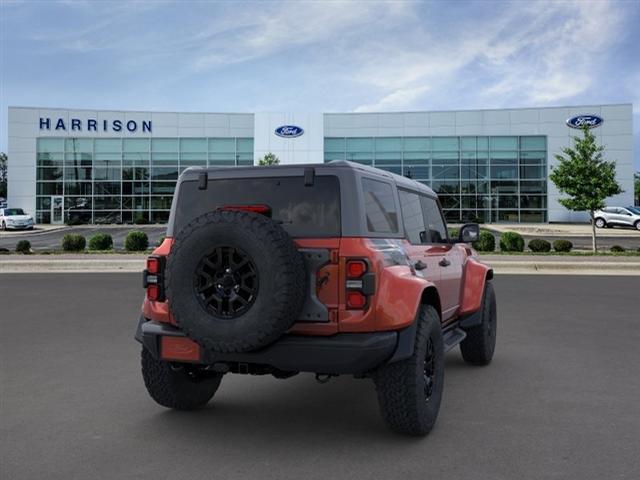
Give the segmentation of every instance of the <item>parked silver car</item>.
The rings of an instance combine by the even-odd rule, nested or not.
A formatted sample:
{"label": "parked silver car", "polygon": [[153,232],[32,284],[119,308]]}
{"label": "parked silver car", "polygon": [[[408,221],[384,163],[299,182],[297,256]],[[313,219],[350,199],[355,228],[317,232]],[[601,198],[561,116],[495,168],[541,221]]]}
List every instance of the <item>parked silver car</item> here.
{"label": "parked silver car", "polygon": [[596,211],[594,214],[595,223],[596,227],[601,228],[619,226],[633,227],[640,231],[640,208],[636,207],[606,207],[601,210]]}

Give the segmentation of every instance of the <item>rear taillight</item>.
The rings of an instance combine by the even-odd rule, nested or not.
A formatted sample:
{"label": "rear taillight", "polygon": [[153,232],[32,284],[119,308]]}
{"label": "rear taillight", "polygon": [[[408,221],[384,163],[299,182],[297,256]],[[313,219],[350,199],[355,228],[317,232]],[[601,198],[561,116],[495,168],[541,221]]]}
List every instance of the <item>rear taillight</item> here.
{"label": "rear taillight", "polygon": [[363,259],[349,259],[346,263],[346,307],[349,309],[367,309],[369,302],[369,296],[373,294],[375,289],[375,273],[368,272],[369,268],[368,262]]}
{"label": "rear taillight", "polygon": [[143,286],[146,290],[147,299],[151,301],[163,301],[164,299],[163,274],[165,257],[161,256],[152,256],[147,259],[146,268],[143,273]]}
{"label": "rear taillight", "polygon": [[147,260],[147,270],[149,274],[151,274],[156,275],[160,273],[160,262],[159,258],[155,257],[149,257]]}
{"label": "rear taillight", "polygon": [[360,278],[367,270],[367,265],[365,261],[361,260],[349,260],[346,265],[347,267],[347,276],[350,278]]}
{"label": "rear taillight", "polygon": [[367,302],[367,297],[359,291],[347,291],[347,307],[351,309],[362,309],[366,306]]}
{"label": "rear taillight", "polygon": [[268,205],[260,204],[254,204],[250,205],[226,205],[220,208],[221,210],[246,211],[265,215],[271,217],[271,209]]}

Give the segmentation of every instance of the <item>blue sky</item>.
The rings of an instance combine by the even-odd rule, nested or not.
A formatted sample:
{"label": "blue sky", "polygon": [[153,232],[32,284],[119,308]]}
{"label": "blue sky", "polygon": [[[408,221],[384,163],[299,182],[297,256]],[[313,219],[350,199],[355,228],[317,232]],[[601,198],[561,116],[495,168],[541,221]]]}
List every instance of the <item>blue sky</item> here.
{"label": "blue sky", "polygon": [[8,105],[112,109],[251,112],[256,111],[353,111],[436,110],[633,102],[637,165],[640,170],[640,1],[403,2],[355,1],[174,2],[160,1],[1,1],[0,109],[0,150],[6,151],[6,109]]}

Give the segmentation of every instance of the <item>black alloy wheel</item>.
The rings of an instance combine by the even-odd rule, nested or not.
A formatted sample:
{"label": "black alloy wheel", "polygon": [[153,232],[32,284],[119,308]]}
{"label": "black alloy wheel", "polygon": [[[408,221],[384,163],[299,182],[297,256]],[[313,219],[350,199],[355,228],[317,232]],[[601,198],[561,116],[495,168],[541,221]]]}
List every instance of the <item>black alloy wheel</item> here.
{"label": "black alloy wheel", "polygon": [[194,281],[195,290],[199,300],[203,307],[219,317],[228,318],[235,318],[246,312],[254,302],[258,291],[258,275],[256,267],[250,256],[239,248],[227,246],[218,246],[202,258],[195,272]]}

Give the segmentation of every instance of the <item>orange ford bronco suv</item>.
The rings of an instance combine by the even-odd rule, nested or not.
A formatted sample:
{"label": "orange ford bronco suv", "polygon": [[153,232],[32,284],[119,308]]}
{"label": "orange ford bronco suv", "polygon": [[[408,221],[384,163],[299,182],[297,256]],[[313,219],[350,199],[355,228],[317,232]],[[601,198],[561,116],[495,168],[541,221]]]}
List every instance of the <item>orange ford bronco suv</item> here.
{"label": "orange ford bronco suv", "polygon": [[437,419],[443,388],[445,352],[459,344],[466,362],[484,366],[492,360],[496,336],[496,302],[492,285],[493,271],[478,260],[470,244],[478,238],[479,228],[474,223],[463,226],[457,239],[450,239],[436,194],[421,183],[377,169],[342,161],[324,164],[226,168],[189,168],[179,177],[165,240],[148,259],[143,281],[146,293],[135,338],[142,343],[142,374],[149,393],[158,404],[175,409],[192,409],[205,405],[216,392],[225,374],[271,374],[281,379],[303,372],[315,372],[319,380],[342,374],[374,379],[383,419],[392,430],[415,435],[428,434]]}

